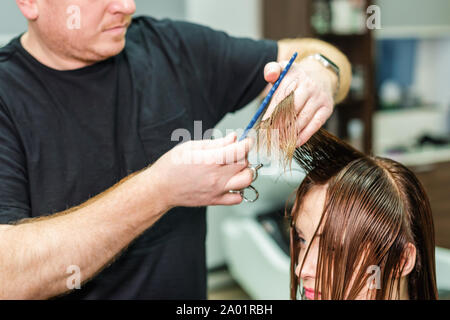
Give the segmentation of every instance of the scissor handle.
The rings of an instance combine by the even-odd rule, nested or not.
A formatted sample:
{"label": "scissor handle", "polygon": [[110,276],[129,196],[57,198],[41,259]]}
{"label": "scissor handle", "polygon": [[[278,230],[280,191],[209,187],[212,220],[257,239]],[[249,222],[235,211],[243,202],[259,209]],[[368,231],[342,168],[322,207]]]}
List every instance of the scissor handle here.
{"label": "scissor handle", "polygon": [[249,169],[252,170],[253,175],[252,182],[254,182],[258,177],[258,170],[263,167],[263,164],[259,164],[254,167],[250,166],[249,165]]}
{"label": "scissor handle", "polygon": [[[239,190],[231,190],[228,192],[236,194],[240,194],[242,198],[245,202],[252,203],[258,200],[259,196],[259,192],[251,185],[246,188]],[[249,166],[251,167],[248,168],[252,170],[253,174],[252,182],[253,182],[257,179],[258,175],[258,170],[263,167],[263,164],[259,164],[254,167]],[[245,190],[248,189],[252,191],[253,191],[255,195],[253,199],[250,199],[245,196]]]}
{"label": "scissor handle", "polygon": [[[244,201],[248,203],[252,203],[258,200],[259,196],[259,192],[251,185],[241,190],[230,190],[229,192],[231,193],[240,194],[240,195]],[[253,199],[250,199],[246,197],[245,192],[246,189],[249,189],[255,193],[253,194],[255,194]]]}

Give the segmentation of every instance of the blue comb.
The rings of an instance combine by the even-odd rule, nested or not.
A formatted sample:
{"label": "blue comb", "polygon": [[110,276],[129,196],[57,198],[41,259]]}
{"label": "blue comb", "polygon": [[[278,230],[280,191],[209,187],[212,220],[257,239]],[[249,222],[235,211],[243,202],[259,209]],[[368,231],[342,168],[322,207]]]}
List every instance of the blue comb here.
{"label": "blue comb", "polygon": [[279,78],[272,88],[269,93],[263,101],[261,105],[258,109],[242,135],[239,139],[238,141],[241,141],[246,138],[249,132],[253,127],[270,102],[272,98],[273,95],[278,88],[281,82],[282,81],[294,62],[298,55],[297,51],[292,57],[285,68],[282,72]]}

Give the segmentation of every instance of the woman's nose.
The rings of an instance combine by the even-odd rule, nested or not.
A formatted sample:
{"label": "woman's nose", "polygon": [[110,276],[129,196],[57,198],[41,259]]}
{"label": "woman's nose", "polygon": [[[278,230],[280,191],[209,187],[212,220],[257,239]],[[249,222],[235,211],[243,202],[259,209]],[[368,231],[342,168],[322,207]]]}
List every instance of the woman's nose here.
{"label": "woman's nose", "polygon": [[[312,246],[309,251],[307,255],[303,258],[299,258],[298,264],[295,271],[297,277],[304,279],[302,280],[309,279],[314,279],[315,278],[317,262],[318,254],[318,248],[314,248],[317,246]],[[301,264],[303,259],[304,259],[304,262],[303,267],[300,271]]]}
{"label": "woman's nose", "polygon": [[311,260],[313,260],[312,257],[309,257],[309,253],[308,256],[306,258],[305,262],[301,271],[300,277],[303,279],[313,279],[315,278],[316,268],[316,263]]}

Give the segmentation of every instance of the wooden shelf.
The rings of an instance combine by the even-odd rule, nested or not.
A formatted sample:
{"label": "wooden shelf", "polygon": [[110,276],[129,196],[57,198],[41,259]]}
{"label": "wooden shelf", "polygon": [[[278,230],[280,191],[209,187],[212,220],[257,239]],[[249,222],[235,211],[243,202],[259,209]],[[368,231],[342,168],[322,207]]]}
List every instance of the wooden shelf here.
{"label": "wooden shelf", "polygon": [[367,36],[367,33],[361,33],[343,34],[329,33],[328,33],[316,35],[323,39],[336,39],[341,40],[339,39],[345,40],[349,40],[354,41],[355,38],[363,38]]}
{"label": "wooden shelf", "polygon": [[450,203],[448,200],[448,188],[446,188],[450,183],[450,162],[445,162],[427,166],[424,170],[424,166],[414,166],[411,168],[415,173],[422,184],[429,198],[432,208],[435,231],[435,238],[436,246],[442,247],[450,249],[450,214],[449,216],[450,208]]}

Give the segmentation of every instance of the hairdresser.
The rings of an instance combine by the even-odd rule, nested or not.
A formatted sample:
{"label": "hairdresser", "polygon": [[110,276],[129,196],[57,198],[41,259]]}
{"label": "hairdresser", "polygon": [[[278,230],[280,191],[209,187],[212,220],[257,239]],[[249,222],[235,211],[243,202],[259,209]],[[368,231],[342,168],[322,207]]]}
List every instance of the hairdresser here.
{"label": "hairdresser", "polygon": [[213,128],[226,114],[238,110],[260,95],[269,83],[276,81],[286,60],[297,50],[300,56],[280,88],[266,115],[271,113],[275,103],[294,90],[298,129],[302,131],[298,144],[302,144],[325,122],[332,112],[334,104],[345,97],[350,83],[350,66],[344,55],[328,44],[310,39],[275,42],[233,38],[208,28],[188,23],[142,17],[131,20],[135,7],[134,0],[16,0],[18,7],[28,21],[28,30],[0,49],[0,298],[133,299],[206,299],[205,237],[206,233],[205,205],[238,205],[242,200],[240,195],[227,192],[248,186],[253,178],[245,160],[253,141],[236,142],[236,134],[213,140],[202,140],[180,143],[171,135],[179,128],[193,135],[194,121],[202,121],[203,129]]}

